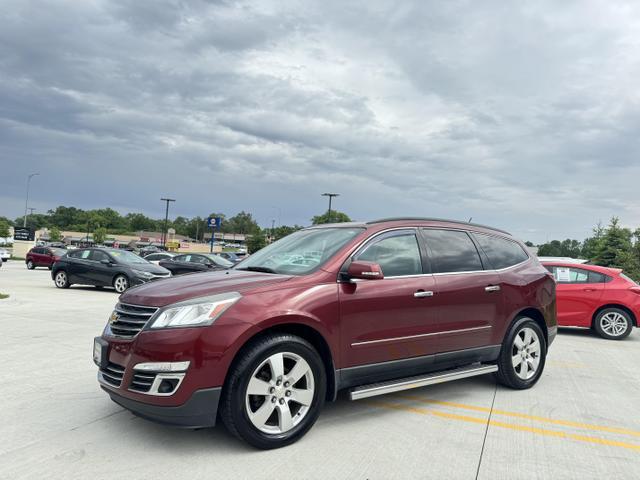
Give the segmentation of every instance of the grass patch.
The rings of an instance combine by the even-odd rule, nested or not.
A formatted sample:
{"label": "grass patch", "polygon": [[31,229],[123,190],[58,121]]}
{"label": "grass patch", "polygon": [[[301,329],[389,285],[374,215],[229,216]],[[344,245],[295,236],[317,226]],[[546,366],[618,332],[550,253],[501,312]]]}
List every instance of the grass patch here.
{"label": "grass patch", "polygon": [[4,299],[9,298],[10,295],[8,294],[0,293],[0,300]]}

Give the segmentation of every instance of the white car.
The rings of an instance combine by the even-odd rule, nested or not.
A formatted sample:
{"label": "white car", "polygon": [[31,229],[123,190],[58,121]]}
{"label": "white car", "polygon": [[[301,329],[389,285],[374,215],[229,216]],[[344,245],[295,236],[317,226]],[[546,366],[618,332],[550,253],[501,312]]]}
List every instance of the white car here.
{"label": "white car", "polygon": [[1,248],[0,249],[0,259],[4,262],[5,262],[11,258],[11,254],[8,250]]}

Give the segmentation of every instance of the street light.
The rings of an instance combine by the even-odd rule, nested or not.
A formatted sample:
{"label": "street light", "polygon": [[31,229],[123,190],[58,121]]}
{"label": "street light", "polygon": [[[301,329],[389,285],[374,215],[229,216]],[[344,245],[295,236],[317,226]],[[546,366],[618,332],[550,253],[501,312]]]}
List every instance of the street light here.
{"label": "street light", "polygon": [[333,193],[324,193],[320,195],[329,197],[328,217],[328,223],[331,223],[331,214],[332,198],[335,197],[339,196],[341,194]]}
{"label": "street light", "polygon": [[27,211],[28,207],[29,191],[31,178],[35,176],[39,175],[39,173],[33,173],[28,175],[27,180],[26,193],[25,210],[23,222],[23,227],[25,227],[26,229],[27,223]]}
{"label": "street light", "polygon": [[164,224],[162,235],[162,243],[163,247],[165,247],[166,241],[168,216],[169,204],[171,202],[175,202],[176,200],[175,199],[165,198],[161,198],[161,201],[165,201],[166,203],[165,219]]}

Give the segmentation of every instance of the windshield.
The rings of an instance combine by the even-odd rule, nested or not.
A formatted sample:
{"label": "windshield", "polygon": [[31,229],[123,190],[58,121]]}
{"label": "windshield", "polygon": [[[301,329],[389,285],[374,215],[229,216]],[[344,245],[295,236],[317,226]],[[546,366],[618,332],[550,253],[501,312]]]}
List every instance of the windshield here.
{"label": "windshield", "polygon": [[125,250],[109,250],[109,254],[113,257],[119,262],[130,264],[145,264],[149,262],[143,258],[129,251]]}
{"label": "windshield", "polygon": [[204,255],[218,265],[226,268],[230,268],[233,264],[233,263],[215,254],[206,254]]}
{"label": "windshield", "polygon": [[295,232],[283,238],[260,250],[241,262],[235,269],[242,270],[262,271],[270,273],[300,275],[307,274],[321,266],[348,242],[364,230],[360,228],[336,228],[329,228],[302,230]]}

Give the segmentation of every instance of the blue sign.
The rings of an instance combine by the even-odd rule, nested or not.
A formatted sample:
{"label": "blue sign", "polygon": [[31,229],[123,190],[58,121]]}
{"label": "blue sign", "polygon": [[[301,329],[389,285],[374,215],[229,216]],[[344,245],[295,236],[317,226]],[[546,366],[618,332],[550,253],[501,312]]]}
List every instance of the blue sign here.
{"label": "blue sign", "polygon": [[208,227],[213,228],[220,228],[222,220],[221,217],[209,217],[208,220]]}

